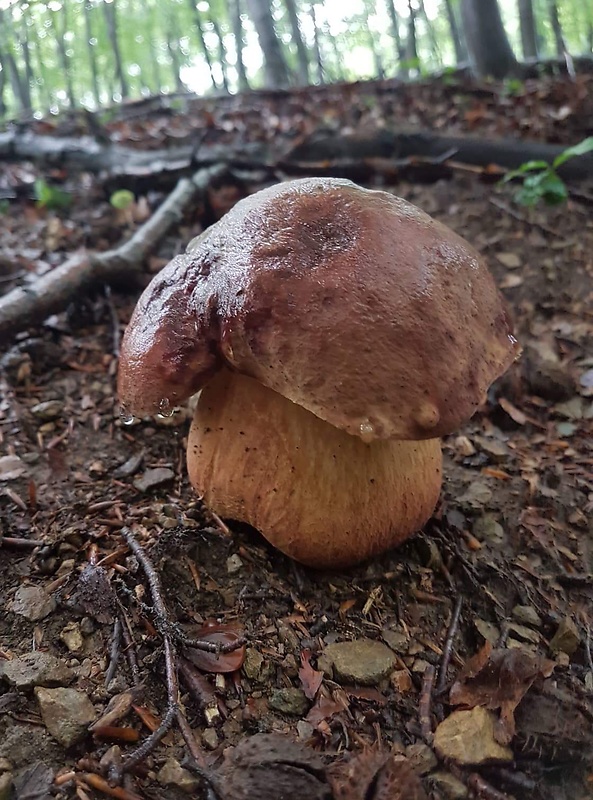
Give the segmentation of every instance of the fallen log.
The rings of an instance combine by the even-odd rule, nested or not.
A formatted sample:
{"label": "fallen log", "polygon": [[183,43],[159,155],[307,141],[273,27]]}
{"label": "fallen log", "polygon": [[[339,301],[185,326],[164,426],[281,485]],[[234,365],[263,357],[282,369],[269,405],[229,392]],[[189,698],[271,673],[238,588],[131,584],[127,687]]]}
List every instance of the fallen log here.
{"label": "fallen log", "polygon": [[48,316],[64,309],[72,300],[99,283],[107,284],[119,277],[123,271],[131,272],[140,269],[143,261],[195,200],[196,196],[204,193],[214,178],[221,176],[228,169],[221,164],[199,169],[191,178],[184,178],[144,225],[137,230],[131,238],[112,250],[101,253],[94,253],[83,250],[74,253],[63,264],[37,279],[33,284],[15,288],[0,299],[0,343],[7,341],[16,333],[34,324],[43,322]]}

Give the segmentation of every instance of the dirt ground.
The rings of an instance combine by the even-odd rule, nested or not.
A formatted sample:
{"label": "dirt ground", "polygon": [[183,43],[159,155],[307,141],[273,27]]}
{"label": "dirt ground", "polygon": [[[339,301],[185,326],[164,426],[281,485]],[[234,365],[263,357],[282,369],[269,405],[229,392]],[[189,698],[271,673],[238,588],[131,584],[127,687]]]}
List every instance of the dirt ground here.
{"label": "dirt ground", "polygon": [[[138,295],[99,291],[70,305],[68,311],[21,335],[3,351],[0,391],[0,621],[0,799],[3,774],[15,779],[14,797],[100,797],[109,789],[122,799],[183,797],[190,773],[167,774],[188,750],[176,726],[117,790],[88,779],[145,739],[167,710],[161,635],[155,630],[145,576],[120,535],[129,526],[157,566],[170,616],[195,636],[207,621],[217,620],[225,642],[235,629],[247,635],[246,649],[221,657],[225,672],[201,663],[199,688],[181,678],[183,704],[205,768],[217,771],[226,751],[254,733],[283,733],[328,758],[386,747],[411,760],[429,796],[563,800],[593,797],[593,665],[590,645],[593,604],[593,221],[591,206],[570,199],[563,207],[528,210],[513,204],[513,186],[500,187],[463,172],[428,186],[403,183],[386,187],[423,208],[470,240],[485,256],[514,314],[523,356],[491,390],[488,403],[463,429],[443,441],[445,463],[443,495],[432,522],[404,546],[354,570],[323,574],[292,564],[245,525],[221,524],[203,509],[188,484],[184,459],[190,412],[123,425],[115,392],[118,342]],[[82,243],[103,250],[142,222],[142,201],[135,204],[136,219],[123,219],[109,204],[98,178],[62,175],[63,183],[77,194],[71,210],[48,211],[25,196],[10,203],[0,220],[0,291],[50,268]],[[448,689],[468,661],[487,643],[506,654],[505,669],[480,704],[497,720],[501,687],[521,684],[508,654],[526,654],[537,667],[517,700],[516,729],[507,755],[467,764],[432,736],[457,711]],[[43,686],[68,686],[87,698],[96,717],[135,684],[132,654],[136,657],[140,680],[125,712],[98,735],[83,731],[69,740],[63,724],[56,737],[43,702]],[[355,682],[328,666],[323,652],[340,642],[360,640],[380,641],[390,650],[391,667]],[[537,106],[524,97],[522,125],[534,137],[571,143],[593,133],[592,119],[574,111],[552,114],[540,96]],[[70,676],[34,686],[7,677],[6,664],[34,650],[53,655]],[[504,111],[520,102],[502,91],[483,106],[483,129],[474,113],[471,127],[492,136],[521,114]],[[188,215],[147,264],[154,272],[201,229],[201,207]],[[420,105],[424,124],[455,117],[449,129],[467,130],[469,123],[446,91],[429,120],[434,84]],[[114,619],[129,623],[113,676],[106,686],[105,674],[112,660]],[[376,783],[338,796],[382,800],[391,797]],[[22,183],[36,168],[23,164],[8,167],[4,185]],[[570,87],[560,81],[553,92],[546,83],[539,88],[560,98],[555,109],[570,105]],[[439,684],[448,632],[458,609],[446,673]],[[195,780],[188,786],[194,797],[210,796]],[[291,117],[277,109],[278,128],[288,129]],[[425,695],[431,671],[437,674],[428,708]],[[87,580],[98,562],[104,584]],[[163,132],[153,118],[143,130]],[[42,590],[40,597],[23,591],[24,586]],[[227,788],[228,798],[248,796]]]}

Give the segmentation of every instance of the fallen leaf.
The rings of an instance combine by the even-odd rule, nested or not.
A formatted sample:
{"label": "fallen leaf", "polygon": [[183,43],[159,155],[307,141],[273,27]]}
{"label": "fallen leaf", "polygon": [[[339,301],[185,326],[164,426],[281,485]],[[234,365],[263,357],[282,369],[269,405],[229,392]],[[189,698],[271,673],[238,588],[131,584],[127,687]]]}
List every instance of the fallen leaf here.
{"label": "fallen leaf", "polygon": [[299,670],[299,677],[306,697],[310,700],[314,699],[323,681],[323,672],[314,669],[310,663],[311,651],[306,649],[301,652],[301,666]]}
{"label": "fallen leaf", "polygon": [[[242,667],[245,659],[246,647],[243,645],[227,653],[212,653],[193,647],[184,647],[184,656],[201,671],[215,673],[225,673],[234,672]],[[242,634],[236,627],[230,624],[208,623],[202,627],[192,630],[191,637],[197,639],[224,646],[232,644],[238,640]]]}
{"label": "fallen leaf", "polygon": [[501,407],[517,424],[521,425],[525,425],[527,421],[526,415],[505,398],[501,397],[498,402]]}
{"label": "fallen leaf", "polygon": [[14,480],[22,476],[28,470],[25,464],[17,455],[8,455],[0,457],[0,481],[9,481]]}

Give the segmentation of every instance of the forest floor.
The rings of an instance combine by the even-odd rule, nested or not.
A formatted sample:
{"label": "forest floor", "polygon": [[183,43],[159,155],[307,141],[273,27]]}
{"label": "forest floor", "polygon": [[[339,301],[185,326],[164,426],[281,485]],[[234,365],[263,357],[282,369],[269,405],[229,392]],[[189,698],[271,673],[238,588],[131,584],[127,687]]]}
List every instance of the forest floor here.
{"label": "forest floor", "polygon": [[[441,502],[430,524],[403,547],[356,569],[328,574],[296,566],[270,547],[254,530],[210,518],[188,485],[184,458],[189,412],[122,425],[115,390],[118,341],[138,296],[101,289],[35,328],[22,332],[2,353],[0,400],[0,776],[0,798],[14,779],[14,797],[177,797],[282,797],[274,781],[288,769],[292,796],[299,797],[299,780],[324,782],[299,749],[271,757],[262,739],[253,759],[230,760],[230,748],[257,732],[285,734],[331,761],[345,753],[392,748],[397,761],[409,760],[432,798],[579,800],[593,796],[593,245],[592,208],[573,199],[558,208],[523,209],[513,202],[514,189],[461,171],[433,184],[368,180],[403,196],[463,235],[484,254],[514,314],[523,356],[492,390],[487,404],[460,432],[444,440],[445,476]],[[443,79],[380,94],[375,85],[187,104],[181,109],[122,108],[104,127],[113,140],[145,149],[201,135],[222,143],[268,140],[287,146],[320,127],[356,131],[401,123],[489,137],[511,135],[570,145],[593,133],[592,80],[536,80],[521,87],[454,85]],[[113,208],[101,176],[38,172],[33,164],[6,165],[0,189],[16,193],[0,216],[0,293],[52,269],[81,245],[104,251],[135,230],[164,197],[162,188],[142,195],[125,214]],[[190,635],[214,637],[204,624],[215,620],[221,642],[245,632],[247,646],[219,658],[184,650],[197,669],[181,672],[182,699],[202,767],[223,777],[209,795],[196,776],[179,767],[188,750],[176,725],[116,790],[104,779],[168,712],[161,638],[148,594],[146,578],[121,535],[128,527],[157,567],[170,616]],[[261,183],[221,180],[148,259],[148,271],[155,272],[210,220]],[[421,796],[419,788],[381,789],[382,761],[367,756],[354,781],[334,785],[334,797],[373,800]],[[32,198],[32,181],[41,177],[73,195],[75,203],[59,211],[42,208]],[[34,123],[37,132],[64,134],[81,122]],[[113,641],[118,618],[125,628],[116,664]],[[319,787],[302,791],[302,797],[327,797]],[[119,706],[107,720],[102,715],[114,696]],[[363,640],[362,649],[337,645]]]}

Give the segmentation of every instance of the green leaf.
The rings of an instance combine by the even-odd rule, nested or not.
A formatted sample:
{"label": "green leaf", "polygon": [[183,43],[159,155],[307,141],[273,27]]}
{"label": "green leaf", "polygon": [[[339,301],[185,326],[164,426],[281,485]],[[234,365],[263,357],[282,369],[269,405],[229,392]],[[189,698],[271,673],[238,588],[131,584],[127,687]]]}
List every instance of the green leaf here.
{"label": "green leaf", "polygon": [[110,204],[115,208],[119,210],[124,210],[130,207],[135,201],[135,194],[129,190],[124,189],[118,190],[113,193],[110,198]]}
{"label": "green leaf", "polygon": [[40,178],[35,180],[34,188],[37,205],[52,210],[66,209],[71,205],[72,199],[71,194],[49,184],[44,180]]}
{"label": "green leaf", "polygon": [[501,182],[505,183],[518,177],[522,176],[527,172],[539,170],[549,170],[550,166],[549,163],[543,160],[534,160],[523,163],[519,168],[506,173]]}
{"label": "green leaf", "polygon": [[7,213],[8,213],[10,206],[9,200],[5,198],[1,200],[0,201],[0,214],[3,215]]}
{"label": "green leaf", "polygon": [[576,145],[570,147],[565,150],[558,156],[556,158],[553,163],[553,167],[557,168],[563,164],[569,159],[587,154],[593,151],[593,137],[588,137]]}

